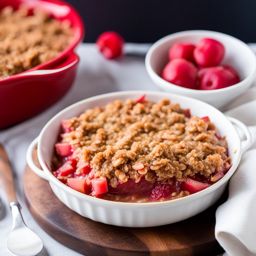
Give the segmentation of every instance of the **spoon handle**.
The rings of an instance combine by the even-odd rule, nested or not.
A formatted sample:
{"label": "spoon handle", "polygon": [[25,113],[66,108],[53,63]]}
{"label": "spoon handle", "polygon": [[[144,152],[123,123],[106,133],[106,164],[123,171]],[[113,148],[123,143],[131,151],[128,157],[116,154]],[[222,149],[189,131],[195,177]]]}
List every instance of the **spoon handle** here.
{"label": "spoon handle", "polygon": [[17,200],[15,186],[12,169],[7,153],[2,144],[0,144],[0,175],[1,181],[2,181],[6,191],[7,197],[10,203],[13,202],[17,202]]}

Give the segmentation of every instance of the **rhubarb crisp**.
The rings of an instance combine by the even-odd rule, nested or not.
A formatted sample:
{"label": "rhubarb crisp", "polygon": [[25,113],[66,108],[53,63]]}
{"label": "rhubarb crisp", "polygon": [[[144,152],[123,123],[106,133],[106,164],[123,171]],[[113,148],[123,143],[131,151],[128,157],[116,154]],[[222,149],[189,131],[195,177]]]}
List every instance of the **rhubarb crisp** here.
{"label": "rhubarb crisp", "polygon": [[143,96],[138,99],[116,100],[103,107],[98,107],[87,109],[79,116],[67,120],[63,120],[59,139],[55,146],[55,154],[53,160],[53,173],[61,181],[70,187],[80,192],[109,200],[129,202],[144,202],[168,200],[186,196],[204,189],[208,187],[223,177],[230,167],[231,163],[229,159],[226,139],[220,135],[208,116],[201,117],[191,116],[189,109],[182,109],[179,104],[174,103],[167,99],[156,102],[150,101]]}
{"label": "rhubarb crisp", "polygon": [[39,10],[35,10],[33,12],[24,6],[15,11],[9,5],[0,11],[0,79],[25,71],[50,60],[57,56],[61,52],[66,49],[69,44],[70,44],[73,37],[73,33],[69,23],[65,21],[61,22],[53,18],[45,12]]}

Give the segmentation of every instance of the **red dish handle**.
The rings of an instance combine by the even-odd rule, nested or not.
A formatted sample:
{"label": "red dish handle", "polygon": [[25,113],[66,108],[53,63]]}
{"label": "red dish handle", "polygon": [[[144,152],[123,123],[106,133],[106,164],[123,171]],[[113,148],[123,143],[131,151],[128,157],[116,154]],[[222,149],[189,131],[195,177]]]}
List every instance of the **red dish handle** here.
{"label": "red dish handle", "polygon": [[64,59],[65,60],[53,68],[45,69],[38,70],[28,71],[15,75],[15,77],[21,77],[36,76],[49,75],[58,73],[70,68],[74,66],[78,63],[80,59],[78,55],[76,53],[72,52],[68,57]]}

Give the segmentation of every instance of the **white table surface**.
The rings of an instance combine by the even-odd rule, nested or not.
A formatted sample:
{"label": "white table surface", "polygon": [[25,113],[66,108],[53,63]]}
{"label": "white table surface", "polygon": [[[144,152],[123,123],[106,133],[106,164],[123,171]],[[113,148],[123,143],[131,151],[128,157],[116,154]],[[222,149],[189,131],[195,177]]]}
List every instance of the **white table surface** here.
{"label": "white table surface", "polygon": [[[19,191],[19,199],[22,206],[22,211],[26,224],[34,230],[41,237],[50,256],[74,256],[81,255],[71,250],[57,242],[44,232],[34,220],[28,211],[25,204],[22,191],[23,187],[22,181],[22,177],[25,166],[25,153],[28,145],[39,133],[41,129],[47,121],[59,111],[69,105],[77,101],[96,95],[115,91],[130,90],[157,90],[149,78],[145,70],[143,57],[124,57],[116,61],[109,61],[104,59],[98,52],[94,45],[88,44],[82,44],[78,50],[81,60],[79,67],[77,78],[72,88],[63,99],[46,111],[34,118],[22,124],[1,132],[0,135],[0,142],[4,143],[13,164]],[[3,219],[0,214],[0,256],[7,256],[13,255],[6,250],[6,238],[11,227],[11,216],[8,208],[5,209],[7,213]],[[250,99],[256,99],[256,90],[252,89],[242,101],[238,100],[232,103],[232,107]],[[7,207],[4,193],[0,186],[0,196]],[[142,45],[128,45],[132,48],[146,47]]]}

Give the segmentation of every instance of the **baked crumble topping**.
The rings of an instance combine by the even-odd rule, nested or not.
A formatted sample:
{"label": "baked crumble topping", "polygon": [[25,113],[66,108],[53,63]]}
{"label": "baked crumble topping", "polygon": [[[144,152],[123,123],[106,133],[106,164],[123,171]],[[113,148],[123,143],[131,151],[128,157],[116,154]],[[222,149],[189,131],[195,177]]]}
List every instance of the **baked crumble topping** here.
{"label": "baked crumble topping", "polygon": [[227,150],[227,143],[224,137],[220,137],[216,128],[208,117],[202,117],[190,116],[189,111],[181,108],[179,104],[173,103],[167,98],[157,102],[146,100],[140,102],[130,99],[125,101],[116,100],[103,107],[97,107],[85,110],[80,116],[64,121],[65,130],[61,135],[60,143],[72,145],[72,157],[88,164],[94,172],[94,177],[105,177],[112,188],[131,180],[137,183],[144,179],[151,183],[162,182],[169,182],[174,179],[180,183],[189,177],[198,177],[214,182],[216,174],[226,172],[230,166],[230,160]]}
{"label": "baked crumble topping", "polygon": [[32,13],[27,7],[23,6],[16,10],[9,6],[8,6],[0,11],[0,79],[12,75],[25,71],[50,60],[57,56],[61,52],[70,44],[73,36],[73,33],[69,23],[66,21],[61,22],[53,18],[48,14],[40,10],[36,10]]}

